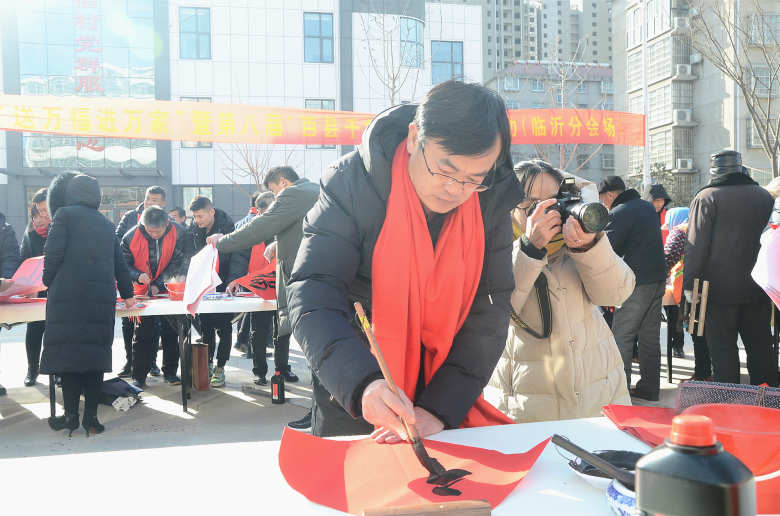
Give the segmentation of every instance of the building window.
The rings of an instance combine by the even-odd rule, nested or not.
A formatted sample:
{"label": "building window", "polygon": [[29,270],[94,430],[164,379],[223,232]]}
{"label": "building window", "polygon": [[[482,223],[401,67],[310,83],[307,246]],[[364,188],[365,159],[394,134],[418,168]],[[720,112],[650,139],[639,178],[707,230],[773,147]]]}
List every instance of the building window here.
{"label": "building window", "polygon": [[304,61],[312,63],[333,63],[333,15],[330,13],[318,13],[304,12]]}
{"label": "building window", "polygon": [[675,159],[693,159],[693,152],[694,130],[691,128],[673,128],[673,142],[674,146],[673,151]]}
{"label": "building window", "polygon": [[463,42],[451,41],[431,41],[431,55],[432,83],[437,84],[452,79],[463,80]]}
{"label": "building window", "polygon": [[[423,23],[419,20],[411,18],[401,17],[401,56],[402,66],[417,68],[423,67],[424,47],[424,38],[423,33],[424,27]],[[492,38],[488,35],[488,42]]]}
{"label": "building window", "polygon": [[604,94],[613,94],[614,92],[614,87],[613,80],[610,78],[606,78],[601,80],[601,93]]}
{"label": "building window", "polygon": [[[748,147],[755,148],[762,148],[762,144],[760,134],[755,125],[755,123],[752,118],[747,120],[747,139]],[[777,117],[770,117],[770,124],[776,127],[777,121]],[[776,140],[769,135],[769,145],[774,146]]]}
{"label": "building window", "polygon": [[[212,142],[190,141],[180,141],[181,148],[212,148]],[[184,101],[201,102],[210,102],[213,100],[209,97],[180,97],[180,100]]]}
{"label": "building window", "polygon": [[615,158],[613,152],[602,152],[600,158],[601,156],[601,168],[604,169],[611,170],[615,168],[614,165]]}
{"label": "building window", "polygon": [[211,59],[210,8],[179,7],[180,59]]}
{"label": "building window", "polygon": [[543,92],[545,91],[544,87],[544,83],[542,80],[536,79],[531,79],[531,91],[534,92]]}
{"label": "building window", "polygon": [[777,95],[779,78],[777,76],[777,70],[774,70],[774,73],[770,73],[770,68],[766,66],[753,66],[753,88],[757,96],[764,97],[770,96],[774,97]]}
{"label": "building window", "polygon": [[672,92],[672,108],[676,109],[693,108],[693,84],[690,82],[674,82]]}
{"label": "building window", "polygon": [[577,93],[587,93],[587,83],[584,81],[580,81],[577,85],[576,89]]}
{"label": "building window", "polygon": [[581,169],[584,168],[589,168],[590,161],[589,160],[589,155],[584,153],[580,153],[582,154],[577,154],[576,159],[577,163],[577,167]]}
{"label": "building window", "polygon": [[641,174],[642,172],[644,155],[643,157],[643,147],[631,146],[628,149],[628,162],[627,166],[629,174]]}
{"label": "building window", "polygon": [[[672,75],[672,38],[667,37],[647,46],[648,54],[648,75],[647,77],[648,83],[652,83]],[[641,52],[640,54],[640,73],[641,71]]]}
{"label": "building window", "polygon": [[504,78],[504,90],[509,91],[516,91],[520,90],[520,84],[521,82],[519,77],[509,75]]}
{"label": "building window", "polygon": [[672,148],[671,128],[663,131],[651,134],[650,139],[649,159],[651,167],[657,164],[663,165],[665,169],[671,170],[673,168],[672,157]]}
{"label": "building window", "polygon": [[[335,110],[335,100],[331,99],[305,99],[305,108],[308,109],[328,110],[332,111]],[[306,149],[335,149],[336,145],[306,145]]]}
{"label": "building window", "polygon": [[214,202],[213,191],[213,187],[209,186],[182,186],[182,194],[183,204],[188,207],[190,203],[195,197],[200,196],[204,196]]}
{"label": "building window", "polygon": [[671,92],[671,84],[665,85],[648,91],[648,111],[647,124],[651,127],[671,122],[672,109]]}
{"label": "building window", "polygon": [[641,51],[629,54],[627,58],[626,75],[627,90],[632,90],[640,88],[642,85],[642,60]]}
{"label": "building window", "polygon": [[780,40],[780,14],[764,14],[763,16],[759,15],[754,15],[750,16],[750,42],[755,45],[777,45]]}

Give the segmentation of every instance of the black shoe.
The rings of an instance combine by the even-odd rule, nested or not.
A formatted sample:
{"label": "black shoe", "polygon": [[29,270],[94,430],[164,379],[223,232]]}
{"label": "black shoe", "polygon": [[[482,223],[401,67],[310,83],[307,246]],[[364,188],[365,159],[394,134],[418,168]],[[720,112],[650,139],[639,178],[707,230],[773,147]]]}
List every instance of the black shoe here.
{"label": "black shoe", "polygon": [[256,385],[263,386],[267,386],[268,382],[265,376],[255,376],[254,383]]}
{"label": "black shoe", "polygon": [[69,438],[73,431],[79,427],[79,416],[77,412],[76,414],[67,414],[62,416],[48,417],[48,423],[51,429],[55,431],[59,431],[63,429],[69,429]]}
{"label": "black shoe", "polygon": [[121,371],[119,372],[118,377],[121,378],[128,378],[132,377],[132,365],[130,362],[126,362]]}
{"label": "black shoe", "polygon": [[158,377],[162,375],[162,373],[160,369],[157,365],[158,364],[153,364],[150,369],[149,373],[151,376]]}
{"label": "black shoe", "polygon": [[311,428],[312,424],[312,414],[311,409],[304,417],[298,420],[294,421],[288,423],[287,426],[293,429],[302,430],[306,430]]}
{"label": "black shoe", "polygon": [[143,380],[136,379],[132,382],[134,386],[140,389],[145,389],[146,387],[146,382],[147,381]]}
{"label": "black shoe", "polygon": [[685,354],[683,349],[681,348],[673,348],[672,353],[674,358],[685,358]]}
{"label": "black shoe", "polygon": [[181,379],[176,375],[170,375],[164,377],[165,383],[172,386],[180,385],[181,383]]}
{"label": "black shoe", "polygon": [[86,432],[87,438],[92,434],[98,434],[102,433],[105,429],[104,425],[99,422],[96,415],[88,416],[85,414],[82,425]]}
{"label": "black shoe", "polygon": [[638,390],[635,388],[630,388],[630,396],[648,401],[655,402],[659,400],[659,394],[657,393],[653,395],[644,391]]}
{"label": "black shoe", "polygon": [[6,395],[7,393],[7,392],[6,388],[1,385],[0,386],[0,396]]}
{"label": "black shoe", "polygon": [[38,367],[28,367],[28,371],[26,376],[24,380],[24,385],[28,387],[35,385],[37,381],[38,371]]}
{"label": "black shoe", "polygon": [[284,378],[285,382],[294,383],[298,382],[299,381],[299,377],[293,373],[290,366],[288,366],[286,370],[282,371],[282,375]]}

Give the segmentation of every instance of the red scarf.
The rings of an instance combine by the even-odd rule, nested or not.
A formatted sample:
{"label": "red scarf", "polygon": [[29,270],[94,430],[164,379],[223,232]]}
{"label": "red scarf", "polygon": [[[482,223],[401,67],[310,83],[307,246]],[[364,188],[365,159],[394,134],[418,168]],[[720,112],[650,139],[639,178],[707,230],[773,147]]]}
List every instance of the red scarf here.
{"label": "red scarf", "polygon": [[[447,216],[434,250],[423,209],[409,176],[409,156],[405,140],[397,147],[392,166],[392,187],[388,202],[385,220],[373,253],[372,278],[372,306],[374,331],[395,382],[413,401],[420,371],[421,344],[425,345],[424,366],[424,379],[426,386],[448,356],[453,340],[465,321],[474,299],[482,272],[485,244],[484,230],[478,194],[474,193],[468,200]],[[487,402],[480,395],[462,423],[463,427],[482,426],[511,423],[510,419]]]}
{"label": "red scarf", "polygon": [[167,266],[172,258],[176,243],[177,237],[176,225],[171,224],[170,229],[163,237],[162,249],[156,273],[152,276],[149,258],[149,244],[147,239],[142,233],[141,226],[137,227],[130,244],[130,249],[134,259],[134,267],[141,272],[149,275],[152,280],[157,279]]}
{"label": "red scarf", "polygon": [[49,226],[48,225],[40,227],[34,226],[33,227],[35,231],[41,238],[46,239],[48,235]]}

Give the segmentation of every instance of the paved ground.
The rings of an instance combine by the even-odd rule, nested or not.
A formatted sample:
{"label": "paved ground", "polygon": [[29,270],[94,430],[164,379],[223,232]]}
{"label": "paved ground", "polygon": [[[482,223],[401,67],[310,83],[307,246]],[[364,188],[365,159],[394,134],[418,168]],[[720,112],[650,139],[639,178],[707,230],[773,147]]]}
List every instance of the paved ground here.
{"label": "paved ground", "polygon": [[[309,405],[310,381],[303,356],[297,345],[293,343],[291,351],[291,363],[294,370],[301,378],[301,383],[287,386],[288,404],[272,405],[268,388],[258,388],[252,383],[251,360],[243,358],[234,350],[227,368],[227,387],[206,392],[193,392],[188,415],[181,412],[179,388],[165,385],[161,378],[150,378],[142,403],[125,412],[117,412],[111,407],[100,405],[98,416],[108,429],[104,434],[87,439],[81,430],[68,439],[66,432],[53,432],[45,422],[49,414],[47,376],[39,376],[39,385],[29,388],[22,385],[27,366],[24,345],[24,325],[0,333],[0,383],[8,389],[8,395],[0,398],[0,459],[7,458],[118,450],[142,449],[233,442],[278,440],[285,424],[304,415]],[[693,372],[692,342],[686,338],[686,359],[674,359],[674,376],[672,384],[666,382],[665,328],[662,328],[662,393],[660,401],[649,405],[674,406],[677,386],[680,380],[689,378]],[[120,325],[117,324],[113,351],[115,372],[119,370],[125,361]],[[58,389],[58,415],[63,412]],[[744,352],[740,352],[744,364]],[[268,362],[273,369],[272,359]]]}

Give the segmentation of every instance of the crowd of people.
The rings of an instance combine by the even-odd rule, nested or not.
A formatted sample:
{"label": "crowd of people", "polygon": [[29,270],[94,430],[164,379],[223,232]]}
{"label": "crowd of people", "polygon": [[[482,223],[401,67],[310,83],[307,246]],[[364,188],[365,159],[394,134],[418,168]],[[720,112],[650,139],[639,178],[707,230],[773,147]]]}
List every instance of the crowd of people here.
{"label": "crowd of people", "polygon": [[[199,315],[195,325],[207,350],[212,387],[223,387],[237,318],[239,343],[252,358],[256,385],[268,384],[265,347],[272,342],[275,372],[291,383],[299,380],[289,366],[290,337],[294,336],[304,352],[313,381],[312,411],[290,427],[309,428],[318,436],[369,434],[380,443],[407,439],[399,415],[426,436],[447,428],[596,416],[605,404],[659,399],[662,313],[677,357],[683,356],[684,331],[695,279],[710,282],[704,337],[694,337],[695,379],[740,383],[737,335],[745,346],[750,383],[778,385],[778,370],[770,330],[771,302],[750,276],[773,206],[772,196],[749,177],[736,151],[714,154],[710,181],[687,207],[677,207],[662,185],[649,185],[643,196],[617,176],[604,177],[597,186],[538,159],[512,164],[510,128],[503,99],[480,85],[449,81],[433,87],[420,104],[395,106],[374,118],[356,149],[329,167],[319,185],[301,177],[289,165],[272,168],[264,175],[264,191],[253,194],[248,215],[236,223],[207,197],[197,196],[189,203],[190,225],[182,208],[167,209],[165,189],[152,185],[139,207],[126,213],[115,229],[98,211],[100,190],[96,180],[84,174],[64,173],[32,198],[29,223],[20,249],[11,227],[0,220],[0,274],[9,279],[22,259],[43,255],[47,320],[28,324],[26,339],[28,368],[25,385],[34,386],[38,372],[57,375],[62,386],[65,415],[49,419],[53,430],[78,428],[80,394],[85,398],[83,425],[88,433],[104,431],[97,418],[97,396],[104,373],[110,373],[116,293],[132,308],[137,297],[164,293],[167,281],[185,276],[191,256],[210,244],[219,252],[220,292],[237,293],[239,280],[258,265],[276,260],[277,311]],[[150,374],[172,385],[180,383],[177,331],[167,316],[141,316],[121,320],[127,362],[118,373],[143,389]],[[556,197],[569,177],[583,202],[600,203],[609,211],[603,230],[590,232],[576,211],[559,210]],[[391,390],[355,318],[354,302],[365,307],[399,393]],[[639,361],[639,379],[632,388],[632,361]],[[162,370],[156,365],[161,344]]]}

